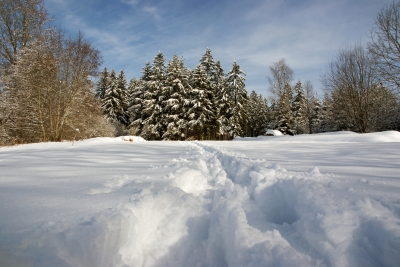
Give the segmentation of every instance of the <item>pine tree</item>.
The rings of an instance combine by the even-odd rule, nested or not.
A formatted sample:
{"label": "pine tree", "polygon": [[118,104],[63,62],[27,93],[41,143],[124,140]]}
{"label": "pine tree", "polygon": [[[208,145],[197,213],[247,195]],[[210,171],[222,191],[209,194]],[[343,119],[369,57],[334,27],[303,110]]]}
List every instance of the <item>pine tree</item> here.
{"label": "pine tree", "polygon": [[216,112],[212,100],[214,99],[212,89],[211,80],[205,69],[203,65],[199,65],[192,71],[191,84],[192,88],[191,92],[191,96],[190,107],[188,111],[188,114],[190,134],[199,140],[206,139],[210,139],[212,134],[213,127],[215,127],[215,114]]}
{"label": "pine tree", "polygon": [[216,71],[216,64],[211,54],[211,50],[208,48],[207,48],[205,53],[202,57],[200,61],[200,65],[209,77],[211,82],[214,83],[216,79],[215,77]]}
{"label": "pine tree", "polygon": [[228,105],[227,114],[226,112],[227,117],[225,117],[223,123],[227,132],[231,138],[238,136],[243,136],[244,133],[247,116],[245,108],[247,104],[248,98],[247,92],[245,88],[245,82],[244,73],[236,62],[234,62],[232,70],[228,72],[226,81],[227,83],[227,92],[224,94]]}
{"label": "pine tree", "polygon": [[109,78],[109,84],[105,92],[104,98],[102,100],[102,105],[101,107],[104,113],[107,117],[109,119],[113,122],[119,122],[124,124],[126,123],[125,119],[125,115],[123,99],[123,93],[118,84],[118,78],[114,70],[111,70]]}
{"label": "pine tree", "polygon": [[293,129],[293,115],[291,105],[291,89],[289,89],[290,85],[286,83],[285,88],[285,89],[280,95],[278,101],[276,104],[275,111],[276,121],[276,128],[284,134],[294,135],[296,133]]}
{"label": "pine tree", "polygon": [[143,101],[144,107],[143,112],[146,118],[142,123],[143,127],[141,132],[141,136],[148,140],[161,140],[162,135],[165,131],[165,129],[162,121],[162,117],[163,111],[161,103],[164,99],[161,99],[163,89],[166,76],[165,61],[163,54],[159,52],[154,59],[151,70],[149,74],[149,81],[146,82],[146,90],[144,94],[145,98],[144,103]]}
{"label": "pine tree", "polygon": [[314,115],[313,107],[314,97],[316,97],[314,92],[313,87],[310,81],[306,81],[304,87],[305,96],[306,102],[306,133],[310,134],[313,133],[312,130],[312,122]]}
{"label": "pine tree", "polygon": [[141,118],[142,114],[141,115],[142,109],[142,104],[141,106],[142,101],[141,97],[140,90],[141,81],[136,79],[135,77],[131,79],[127,88],[127,112],[129,119],[129,128],[133,128],[135,129],[135,133],[136,135],[139,131],[139,127],[133,127],[132,122],[136,121],[136,120]]}
{"label": "pine tree", "polygon": [[120,69],[120,71],[117,78],[117,82],[118,90],[120,93],[120,101],[123,111],[119,116],[120,116],[119,121],[126,126],[130,125],[129,124],[129,116],[128,112],[129,104],[129,98],[127,88],[127,82],[124,71]]}
{"label": "pine tree", "polygon": [[210,80],[206,95],[211,103],[213,111],[214,116],[213,118],[209,118],[210,122],[209,122],[207,127],[209,132],[208,135],[211,138],[216,138],[219,130],[219,126],[217,118],[218,102],[217,96],[221,86],[224,84],[225,79],[223,71],[219,61],[215,62],[211,53],[211,49],[207,48],[205,53],[202,57],[200,61],[200,66],[206,73]]}
{"label": "pine tree", "polygon": [[133,128],[136,129],[136,134],[141,135],[142,130],[144,125],[143,123],[150,115],[146,113],[144,109],[146,109],[145,102],[152,95],[146,94],[148,91],[152,73],[151,64],[147,61],[142,70],[143,75],[139,80],[136,88],[133,94],[132,99],[132,104],[130,108],[130,123],[129,128]]}
{"label": "pine tree", "polygon": [[166,70],[166,77],[161,95],[163,112],[162,117],[162,121],[165,130],[162,136],[163,140],[180,140],[185,137],[184,132],[187,126],[186,118],[184,116],[184,107],[186,95],[190,89],[189,80],[189,70],[184,65],[183,59],[179,59],[176,53],[168,64]]}
{"label": "pine tree", "polygon": [[261,94],[259,96],[254,90],[250,95],[249,100],[247,106],[248,122],[247,126],[249,130],[249,136],[254,137],[264,134],[269,122],[269,111],[267,101],[263,98]]}
{"label": "pine tree", "polygon": [[214,99],[212,102],[213,108],[215,111],[215,116],[216,114],[214,121],[211,125],[215,125],[213,131],[214,129],[214,137],[215,139],[218,135],[221,136],[223,132],[221,122],[221,116],[225,114],[223,113],[227,110],[220,106],[223,105],[224,101],[223,100],[227,85],[226,83],[225,74],[220,62],[221,61],[216,61],[215,67],[214,86]]}
{"label": "pine tree", "polygon": [[294,88],[294,92],[295,94],[294,99],[292,103],[292,108],[294,123],[294,130],[296,134],[302,134],[306,132],[307,123],[306,119],[307,117],[307,105],[301,81],[298,81],[295,86]]}
{"label": "pine tree", "polygon": [[326,119],[325,121],[321,102],[317,96],[315,96],[313,100],[313,109],[312,128],[312,132],[315,133],[319,133],[324,132],[324,126],[326,123]]}
{"label": "pine tree", "polygon": [[105,93],[109,83],[109,74],[107,68],[105,67],[101,73],[99,79],[97,83],[96,92],[96,96],[103,100]]}

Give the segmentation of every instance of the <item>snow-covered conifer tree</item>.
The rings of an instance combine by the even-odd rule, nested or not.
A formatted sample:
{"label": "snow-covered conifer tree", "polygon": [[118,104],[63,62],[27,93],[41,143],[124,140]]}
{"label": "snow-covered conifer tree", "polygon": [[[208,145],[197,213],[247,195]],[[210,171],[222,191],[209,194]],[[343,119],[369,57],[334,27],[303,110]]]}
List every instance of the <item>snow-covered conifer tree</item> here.
{"label": "snow-covered conifer tree", "polygon": [[164,140],[180,140],[186,137],[184,133],[187,127],[187,122],[186,122],[184,106],[187,93],[190,89],[189,80],[189,75],[190,71],[185,67],[183,59],[179,59],[176,53],[168,64],[166,70],[166,78],[164,82],[164,87],[161,93],[162,105],[163,110],[162,119],[165,131],[162,136]]}
{"label": "snow-covered conifer tree", "polygon": [[130,108],[130,123],[129,128],[132,129],[132,128],[136,129],[136,134],[140,135],[143,128],[143,123],[150,115],[144,112],[145,106],[146,97],[150,97],[149,95],[145,96],[148,89],[150,78],[152,74],[151,65],[148,61],[145,65],[142,71],[143,75],[139,80],[135,89],[132,95],[132,104]]}
{"label": "snow-covered conifer tree", "polygon": [[291,107],[291,89],[289,89],[290,85],[286,83],[284,91],[280,93],[278,101],[276,104],[275,108],[276,124],[276,128],[284,134],[294,135],[296,133],[295,132],[293,128],[293,115]]}
{"label": "snow-covered conifer tree", "polygon": [[162,102],[161,96],[166,76],[165,61],[163,54],[159,52],[154,59],[149,75],[148,80],[145,85],[146,89],[144,93],[145,99],[143,103],[144,107],[143,112],[145,118],[142,122],[143,127],[141,132],[141,136],[148,140],[160,140],[165,129],[162,120],[163,109],[161,104]]}
{"label": "snow-covered conifer tree", "polygon": [[119,121],[125,125],[125,126],[129,125],[129,116],[128,112],[129,104],[129,98],[127,86],[127,82],[124,71],[122,70],[121,69],[117,77],[118,89],[120,93],[120,102],[122,106],[123,110],[123,112],[120,116]]}
{"label": "snow-covered conifer tree", "polygon": [[224,73],[219,61],[215,62],[213,57],[211,53],[211,49],[207,48],[205,53],[202,57],[200,61],[200,66],[206,73],[209,78],[210,82],[209,84],[209,88],[207,88],[207,95],[214,111],[215,117],[210,119],[207,127],[209,132],[208,136],[213,139],[217,137],[219,130],[219,124],[217,119],[218,113],[218,96],[221,86],[223,86],[225,81]]}
{"label": "snow-covered conifer tree", "polygon": [[292,104],[292,108],[294,123],[293,127],[296,134],[302,134],[306,132],[307,120],[307,105],[302,84],[300,80],[295,84],[294,91],[295,95]]}
{"label": "snow-covered conifer tree", "polygon": [[119,86],[119,80],[114,70],[111,70],[109,78],[109,84],[105,92],[104,97],[102,100],[102,107],[101,105],[103,111],[110,120],[114,122],[119,122],[123,124],[126,124],[125,117],[125,113],[123,99],[123,93]]}
{"label": "snow-covered conifer tree", "polygon": [[227,106],[222,108],[227,111],[223,114],[222,114],[220,118],[223,129],[228,135],[232,138],[236,136],[242,136],[244,133],[245,125],[247,117],[245,107],[247,103],[248,97],[244,82],[245,80],[245,73],[241,70],[239,65],[235,62],[234,62],[232,70],[228,72],[226,80],[226,89],[223,93],[222,104]]}
{"label": "snow-covered conifer tree", "polygon": [[127,97],[128,101],[127,111],[129,119],[129,127],[130,129],[134,128],[135,130],[135,134],[139,133],[140,127],[133,127],[132,122],[136,121],[136,120],[141,118],[142,114],[142,107],[141,102],[142,104],[141,87],[141,81],[136,79],[135,77],[131,79],[127,88]]}
{"label": "snow-covered conifer tree", "polygon": [[105,93],[109,83],[109,74],[107,68],[105,67],[101,73],[99,79],[97,83],[96,92],[96,96],[103,100]]}
{"label": "snow-covered conifer tree", "polygon": [[[325,132],[326,124],[325,119],[324,121],[324,116],[326,112],[324,112],[323,105],[320,100],[316,95],[313,99],[313,109],[312,128],[312,132],[315,133]],[[324,102],[325,102],[324,105],[328,105],[330,104],[325,101],[330,101],[326,98]],[[339,125],[340,123],[341,122],[337,121],[333,123]],[[326,109],[325,107],[325,111],[329,111]]]}
{"label": "snow-covered conifer tree", "polygon": [[203,65],[199,64],[192,72],[191,82],[191,86],[192,84],[190,107],[188,111],[189,127],[190,131],[190,135],[196,137],[194,138],[200,140],[205,139],[211,139],[213,132],[215,129],[216,111],[213,104],[212,100],[214,99],[212,89],[211,78],[207,73]]}
{"label": "snow-covered conifer tree", "polygon": [[202,57],[200,61],[200,65],[206,73],[210,78],[210,80],[213,84],[215,81],[215,76],[214,78],[216,71],[216,64],[211,53],[211,49],[207,48],[205,53]]}
{"label": "snow-covered conifer tree", "polygon": [[248,122],[247,127],[249,131],[247,135],[254,137],[264,134],[269,122],[269,109],[267,103],[267,101],[263,98],[261,94],[259,96],[254,90],[250,95],[247,107]]}

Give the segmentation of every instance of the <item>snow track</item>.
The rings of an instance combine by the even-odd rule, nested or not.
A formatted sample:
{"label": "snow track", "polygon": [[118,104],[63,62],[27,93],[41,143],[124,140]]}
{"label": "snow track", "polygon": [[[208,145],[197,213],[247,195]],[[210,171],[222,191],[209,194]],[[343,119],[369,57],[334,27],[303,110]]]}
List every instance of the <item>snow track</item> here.
{"label": "snow track", "polygon": [[[332,174],[321,174],[317,166],[306,172],[291,172],[277,164],[271,164],[265,160],[248,158],[202,142],[182,142],[185,153],[165,164],[151,168],[157,173],[163,172],[163,177],[151,177],[133,178],[127,174],[115,176],[104,183],[87,191],[86,195],[97,196],[117,193],[122,190],[131,192],[130,200],[120,203],[111,209],[101,210],[89,219],[82,218],[79,223],[44,223],[33,230],[20,235],[21,247],[12,254],[0,249],[0,257],[5,258],[8,265],[27,266],[32,262],[37,266],[168,266],[180,267],[191,266],[203,267],[268,266],[395,266],[400,262],[400,204],[384,198],[361,197],[339,177]],[[9,247],[18,246],[10,242]]]}

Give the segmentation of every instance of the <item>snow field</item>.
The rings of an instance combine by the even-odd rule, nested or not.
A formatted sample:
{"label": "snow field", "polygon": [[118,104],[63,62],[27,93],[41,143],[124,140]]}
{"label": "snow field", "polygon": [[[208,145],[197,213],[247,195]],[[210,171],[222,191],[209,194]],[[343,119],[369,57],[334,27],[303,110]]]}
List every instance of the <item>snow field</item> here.
{"label": "snow field", "polygon": [[[75,143],[73,147],[54,144],[47,160],[54,163],[59,152],[67,157],[78,155],[81,159],[72,162],[75,169],[83,159],[82,166],[109,162],[110,169],[93,170],[93,177],[87,176],[88,183],[84,184],[70,178],[78,191],[65,196],[82,200],[88,197],[88,206],[82,205],[86,214],[78,213],[67,221],[55,220],[35,205],[45,205],[40,201],[30,206],[32,211],[26,213],[27,219],[40,212],[44,217],[18,227],[0,218],[0,266],[206,266],[397,266],[400,261],[400,180],[391,178],[362,179],[321,172],[319,167],[310,167],[308,171],[289,171],[285,167],[266,159],[252,157],[234,152],[240,146],[251,148],[247,142],[148,142],[140,144],[122,143],[116,139],[98,139]],[[23,155],[27,165],[32,164],[33,157],[27,157],[32,150],[20,148],[0,150],[9,156],[15,155],[15,159],[4,159],[5,164],[17,163]],[[0,173],[0,188],[6,188],[16,194],[20,194],[17,185],[9,181],[13,171]],[[34,182],[44,188],[42,192],[46,197],[63,190],[52,185],[46,188],[47,180],[36,174]],[[0,204],[0,212],[6,216],[21,208],[12,203],[5,205]],[[368,142],[372,139],[388,140],[385,132],[381,137],[372,136]],[[32,178],[27,174],[17,174],[28,182]],[[25,192],[29,201],[34,200],[34,194]],[[141,162],[141,157],[149,157],[153,159]],[[129,151],[138,155],[132,160]],[[120,161],[129,162],[130,169]],[[96,202],[106,203],[95,208]],[[0,196],[0,203],[5,203],[5,198]],[[398,164],[387,162],[391,168]],[[109,158],[119,152],[119,157]],[[80,170],[88,174],[83,166]],[[360,137],[352,136],[353,140]]]}

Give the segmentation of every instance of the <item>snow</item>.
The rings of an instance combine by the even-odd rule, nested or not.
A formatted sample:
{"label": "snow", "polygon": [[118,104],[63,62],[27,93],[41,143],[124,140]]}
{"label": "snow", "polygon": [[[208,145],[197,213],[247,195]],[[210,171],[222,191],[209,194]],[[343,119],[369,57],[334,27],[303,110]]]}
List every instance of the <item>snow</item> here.
{"label": "snow", "polygon": [[400,259],[400,132],[391,131],[378,133],[360,134],[345,132],[292,136],[280,136],[238,139],[233,142],[145,142],[139,138],[122,137],[114,138],[99,138],[71,143],[43,143],[0,148],[0,266],[227,266],[398,266]]}
{"label": "snow", "polygon": [[269,134],[273,136],[282,136],[283,134],[278,130],[267,130],[266,134]]}

